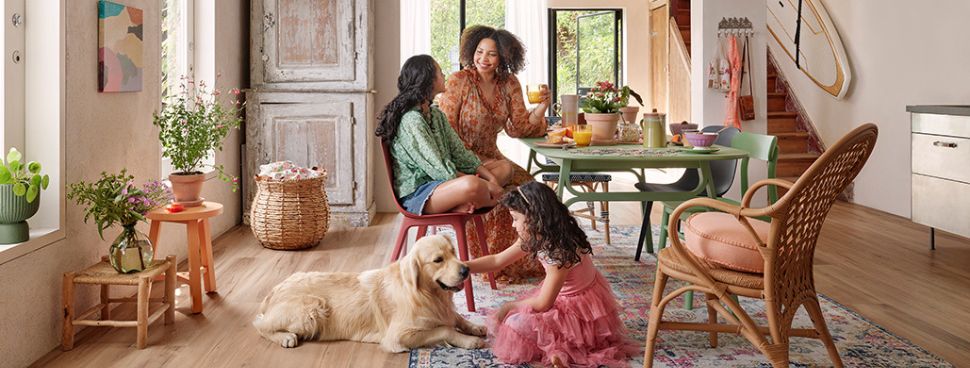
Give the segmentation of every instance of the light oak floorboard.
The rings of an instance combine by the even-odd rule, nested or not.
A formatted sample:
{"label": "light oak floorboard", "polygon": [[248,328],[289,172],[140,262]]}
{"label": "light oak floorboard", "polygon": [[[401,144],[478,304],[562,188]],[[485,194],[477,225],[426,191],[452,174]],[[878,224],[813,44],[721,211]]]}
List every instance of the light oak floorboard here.
{"label": "light oak floorboard", "polygon": [[[295,271],[359,271],[381,266],[388,258],[399,222],[397,214],[378,215],[373,226],[361,229],[333,227],[319,247],[299,252],[272,251],[259,246],[247,226],[233,229],[214,242],[216,276],[220,279],[218,293],[204,295],[205,314],[191,315],[187,286],[182,286],[177,301],[176,323],[167,326],[159,322],[150,326],[146,350],[134,349],[134,329],[86,328],[77,335],[74,351],[65,352],[56,349],[35,363],[36,366],[68,367],[85,366],[314,366],[337,367],[405,367],[408,354],[383,353],[376,344],[345,342],[309,342],[295,349],[283,349],[258,336],[250,324],[261,300],[272,287]],[[816,255],[816,283],[819,291],[893,332],[958,365],[970,362],[970,253],[970,240],[937,232],[937,251],[928,250],[928,229],[906,219],[856,205],[839,202],[835,205],[823,228]],[[635,203],[615,203],[610,206],[613,225],[636,225],[640,223],[639,205]],[[113,311],[121,318],[133,317],[134,307],[126,305]],[[655,225],[660,219],[659,203],[654,209],[652,219]],[[613,188],[630,188],[625,183],[614,183]]]}

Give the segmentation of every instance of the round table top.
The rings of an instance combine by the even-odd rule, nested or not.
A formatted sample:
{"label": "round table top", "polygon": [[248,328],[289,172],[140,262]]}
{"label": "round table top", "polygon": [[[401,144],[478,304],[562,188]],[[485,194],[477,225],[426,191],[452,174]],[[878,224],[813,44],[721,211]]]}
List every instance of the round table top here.
{"label": "round table top", "polygon": [[216,202],[204,201],[201,206],[193,207],[188,207],[180,212],[171,213],[164,207],[160,207],[148,212],[146,215],[147,218],[154,221],[184,221],[197,220],[212,217],[219,215],[223,212],[223,205]]}

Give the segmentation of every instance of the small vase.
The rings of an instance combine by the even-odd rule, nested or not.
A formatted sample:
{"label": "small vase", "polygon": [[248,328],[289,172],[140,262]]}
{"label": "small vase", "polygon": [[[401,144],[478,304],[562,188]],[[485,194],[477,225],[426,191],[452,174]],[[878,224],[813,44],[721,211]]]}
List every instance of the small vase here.
{"label": "small vase", "polygon": [[125,224],[122,231],[112,244],[109,250],[109,260],[114,269],[120,273],[130,273],[142,271],[151,266],[153,259],[153,250],[150,242],[146,235],[140,232],[135,228],[135,224]]}
{"label": "small vase", "polygon": [[13,193],[13,184],[0,184],[0,244],[10,244],[23,242],[29,240],[29,228],[26,220],[32,217],[38,211],[41,197],[40,193],[32,202],[28,203],[25,196],[18,196]]}
{"label": "small vase", "polygon": [[200,196],[205,177],[204,173],[174,173],[169,175],[169,179],[172,184],[172,189],[174,197],[174,202],[182,205],[186,208],[200,206],[204,200]]}
{"label": "small vase", "polygon": [[614,141],[617,130],[617,124],[620,117],[619,113],[585,113],[585,120],[592,125],[592,138],[594,141],[605,142],[610,142]]}

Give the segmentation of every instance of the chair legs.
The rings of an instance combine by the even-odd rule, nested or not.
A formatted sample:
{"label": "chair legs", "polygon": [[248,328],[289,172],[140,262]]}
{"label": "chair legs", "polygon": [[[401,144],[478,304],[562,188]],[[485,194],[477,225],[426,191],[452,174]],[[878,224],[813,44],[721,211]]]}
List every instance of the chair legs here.
{"label": "chair legs", "polygon": [[829,356],[835,367],[843,368],[843,364],[827,326],[818,301],[817,299],[812,301],[804,303],[805,308],[813,323],[816,330],[819,332],[820,338],[827,350]]}
{"label": "chair legs", "polygon": [[[646,236],[652,236],[652,232],[650,224],[650,215],[653,203],[652,201],[648,201],[643,204],[642,209],[643,217],[635,257],[635,261],[639,261]],[[651,239],[647,245],[647,253],[654,253]]]}
{"label": "chair legs", "polygon": [[[717,311],[711,303],[714,302],[716,303],[718,299],[716,295],[710,293],[706,293],[706,297],[708,302],[707,306],[708,318],[708,323],[712,324],[717,324]],[[718,344],[718,339],[717,332],[713,331],[709,331],[709,343],[712,348],[716,348]],[[693,294],[693,291],[690,291],[691,295]]]}
{"label": "chair legs", "polygon": [[664,307],[661,303],[664,294],[664,290],[668,276],[662,272],[659,265],[658,267],[649,315],[648,327],[645,345],[644,368],[651,368],[653,363],[655,351],[656,339],[659,329]]}
{"label": "chair legs", "polygon": [[[465,235],[465,224],[459,221],[451,224],[455,229],[458,246],[458,253],[459,259],[463,262],[467,262],[469,259],[469,253],[467,245],[467,238]],[[469,312],[476,312],[473,292],[472,277],[468,277],[464,282],[464,292],[465,294],[467,307]]]}

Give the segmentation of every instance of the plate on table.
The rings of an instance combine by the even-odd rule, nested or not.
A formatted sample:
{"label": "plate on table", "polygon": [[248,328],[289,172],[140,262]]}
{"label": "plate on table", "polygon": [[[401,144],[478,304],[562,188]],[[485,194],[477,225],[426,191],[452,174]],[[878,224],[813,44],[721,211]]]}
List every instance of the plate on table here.
{"label": "plate on table", "polygon": [[688,153],[699,154],[706,154],[715,152],[719,151],[719,148],[715,147],[692,147],[694,148],[684,149],[680,152]]}
{"label": "plate on table", "polygon": [[547,148],[566,148],[575,146],[575,142],[554,143],[542,142],[538,142],[534,144],[538,147]]}

